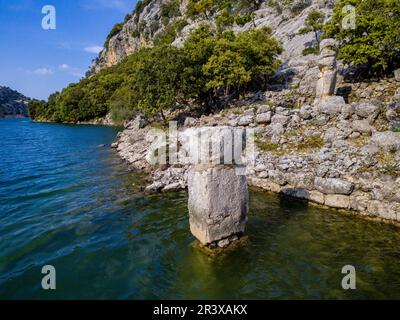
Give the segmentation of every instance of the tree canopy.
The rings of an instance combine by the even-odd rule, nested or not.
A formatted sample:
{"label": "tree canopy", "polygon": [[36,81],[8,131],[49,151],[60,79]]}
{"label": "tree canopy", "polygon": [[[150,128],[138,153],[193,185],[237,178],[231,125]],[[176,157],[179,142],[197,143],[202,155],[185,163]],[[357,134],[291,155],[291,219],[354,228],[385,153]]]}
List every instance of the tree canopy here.
{"label": "tree canopy", "polygon": [[267,77],[273,75],[281,63],[276,58],[282,51],[282,47],[272,36],[271,29],[249,30],[237,35],[230,31],[219,32],[202,23],[188,38],[182,47],[178,48],[162,41],[151,48],[144,48],[133,54],[117,65],[103,70],[97,74],[84,79],[63,89],[61,93],[50,96],[48,101],[35,101],[31,106],[31,114],[33,118],[55,121],[74,122],[83,121],[104,116],[110,111],[115,115],[115,119],[129,117],[137,112],[149,115],[163,114],[163,111],[174,107],[178,104],[187,104],[190,100],[206,106],[232,94],[236,96],[245,91],[248,85],[258,77]]}
{"label": "tree canopy", "polygon": [[[400,1],[396,0],[340,0],[335,7],[333,16],[330,22],[326,24],[324,29],[326,37],[333,37],[337,39],[339,43],[339,58],[344,60],[347,63],[351,63],[358,66],[365,65],[371,73],[379,74],[389,72],[394,68],[399,65],[400,57],[400,39],[399,35],[400,25]],[[354,7],[354,20],[355,24],[354,28],[342,23],[347,21],[351,16],[351,10],[345,10],[349,5]]]}

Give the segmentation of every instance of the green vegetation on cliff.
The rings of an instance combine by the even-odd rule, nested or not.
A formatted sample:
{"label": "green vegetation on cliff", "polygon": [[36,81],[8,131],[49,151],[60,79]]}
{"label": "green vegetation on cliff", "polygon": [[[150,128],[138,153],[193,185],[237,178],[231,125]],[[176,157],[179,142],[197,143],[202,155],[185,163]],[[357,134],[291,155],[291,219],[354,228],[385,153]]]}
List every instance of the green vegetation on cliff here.
{"label": "green vegetation on cliff", "polygon": [[[325,36],[337,38],[340,46],[339,59],[343,59],[346,63],[351,63],[357,66],[363,66],[371,73],[386,73],[391,71],[398,66],[400,59],[400,39],[399,35],[400,25],[400,1],[396,0],[340,0],[336,5],[332,19],[325,27]],[[347,27],[351,21],[351,10],[343,10],[348,5],[355,7],[355,28]]]}
{"label": "green vegetation on cliff", "polygon": [[252,81],[263,79],[274,74],[280,63],[276,58],[282,51],[280,44],[272,37],[270,29],[250,30],[237,35],[230,31],[218,32],[205,25],[201,25],[188,39],[181,49],[168,44],[161,43],[151,48],[142,49],[126,58],[123,62],[115,66],[105,69],[98,74],[82,80],[78,83],[70,85],[59,93],[52,94],[48,101],[35,101],[31,103],[30,112],[33,119],[61,122],[77,122],[105,116],[110,109],[118,120],[139,111],[145,114],[152,115],[174,107],[179,103],[186,104],[190,99],[206,106],[230,95],[237,96],[247,90]]}
{"label": "green vegetation on cliff", "polygon": [[[86,78],[50,96],[48,101],[35,101],[30,104],[30,114],[35,119],[62,122],[77,122],[105,116],[110,110],[115,120],[122,120],[132,117],[137,111],[148,115],[161,114],[165,110],[181,105],[187,106],[193,104],[204,106],[204,112],[209,112],[208,107],[235,98],[251,90],[259,90],[275,72],[281,63],[277,59],[283,48],[273,37],[270,28],[252,29],[236,35],[232,31],[233,26],[254,22],[254,12],[262,2],[258,0],[189,0],[186,16],[181,15],[179,0],[173,0],[161,4],[159,21],[154,21],[149,27],[150,31],[139,23],[133,33],[142,36],[149,33],[153,38],[154,47],[142,49],[131,55],[117,65],[104,69],[99,73]],[[390,72],[399,65],[400,41],[398,34],[400,27],[400,2],[396,0],[339,0],[335,7],[332,20],[323,26],[324,16],[321,12],[314,10],[310,11],[301,33],[315,32],[315,45],[308,48],[303,53],[317,53],[320,36],[337,38],[339,45],[339,58],[350,64],[360,67],[365,67],[368,72],[379,74]],[[215,28],[202,24],[188,37],[182,47],[178,48],[171,45],[190,19],[206,18],[212,15],[215,22]],[[347,5],[355,6],[355,28],[344,28],[342,22],[348,19],[349,12],[342,9]],[[138,3],[133,13],[126,18],[139,19],[139,15],[150,0],[146,0]],[[122,29],[123,24],[117,24],[110,33],[108,40]],[[285,0],[280,5],[290,5],[293,1]],[[269,0],[267,5],[276,6],[276,1]],[[290,7],[296,11],[304,7]]]}

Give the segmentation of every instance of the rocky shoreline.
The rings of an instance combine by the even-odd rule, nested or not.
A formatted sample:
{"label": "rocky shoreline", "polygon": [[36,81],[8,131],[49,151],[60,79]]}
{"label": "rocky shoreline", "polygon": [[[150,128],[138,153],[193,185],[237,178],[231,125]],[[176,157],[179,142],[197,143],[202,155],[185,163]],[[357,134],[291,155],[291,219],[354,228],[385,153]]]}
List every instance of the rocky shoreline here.
{"label": "rocky shoreline", "polygon": [[[179,128],[179,133],[191,128],[226,126],[255,129],[257,151],[255,164],[247,169],[247,176],[249,185],[286,196],[302,199],[333,208],[355,211],[363,215],[395,222],[400,222],[400,139],[400,132],[391,128],[399,121],[400,99],[400,89],[387,104],[377,100],[368,100],[323,108],[318,105],[304,105],[299,108],[286,104],[287,91],[265,92],[240,103],[242,105],[200,118],[186,118],[184,125]],[[133,169],[149,173],[149,184],[145,191],[154,192],[165,192],[186,189],[189,165],[151,166],[145,158],[152,143],[145,138],[152,127],[139,117],[127,124],[113,145],[120,157],[126,161]]]}
{"label": "rocky shoreline", "polygon": [[[91,120],[87,121],[69,122],[63,122],[64,124],[68,124],[87,125],[96,125],[115,126],[119,126],[119,125],[115,123],[112,119],[110,114],[107,114],[106,116],[102,118],[98,118]],[[37,122],[42,123],[56,123],[56,122],[45,119],[36,119],[33,121]]]}

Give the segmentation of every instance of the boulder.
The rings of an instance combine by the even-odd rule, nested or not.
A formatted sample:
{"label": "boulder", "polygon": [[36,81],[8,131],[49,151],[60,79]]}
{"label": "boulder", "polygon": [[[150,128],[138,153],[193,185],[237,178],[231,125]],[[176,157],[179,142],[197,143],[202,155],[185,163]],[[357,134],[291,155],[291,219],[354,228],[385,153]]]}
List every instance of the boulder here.
{"label": "boulder", "polygon": [[371,139],[371,142],[380,147],[386,150],[388,150],[393,147],[397,148],[398,150],[400,147],[400,132],[384,131],[386,132],[374,132]]}
{"label": "boulder", "polygon": [[348,195],[352,193],[354,189],[354,184],[350,182],[343,180],[335,178],[324,178],[316,177],[314,181],[314,185],[317,190],[325,194],[335,194]]}
{"label": "boulder", "polygon": [[323,193],[314,190],[309,192],[310,196],[310,200],[316,203],[320,204],[324,204],[325,200],[325,196]]}
{"label": "boulder", "polygon": [[355,191],[350,197],[350,209],[363,212],[366,210],[371,197],[370,196],[368,193],[366,193],[359,191]]}
{"label": "boulder", "polygon": [[311,118],[312,111],[310,106],[306,105],[307,106],[302,106],[300,109],[299,114],[300,118],[305,119],[303,120],[307,120]]}
{"label": "boulder", "polygon": [[254,119],[254,115],[245,115],[241,117],[240,116],[238,123],[239,126],[247,126],[252,123],[253,123]]}
{"label": "boulder", "polygon": [[382,110],[382,104],[378,101],[374,100],[370,100],[372,101],[359,103],[354,105],[354,108],[355,114],[362,118],[369,119],[376,119],[376,118]]}
{"label": "boulder", "polygon": [[271,123],[274,124],[278,124],[278,123],[284,126],[289,122],[290,118],[287,116],[279,114],[275,114],[271,119]]}
{"label": "boulder", "polygon": [[278,170],[270,170],[268,173],[270,180],[275,183],[282,186],[287,184],[287,180],[286,179],[285,174]]}
{"label": "boulder", "polygon": [[185,127],[189,127],[194,126],[197,124],[197,120],[195,118],[191,117],[187,117],[185,120],[184,125]]}
{"label": "boulder", "polygon": [[263,189],[269,191],[275,192],[277,193],[281,191],[281,186],[278,184],[268,180],[269,179],[254,178],[250,178],[249,180],[249,184],[252,186]]}
{"label": "boulder", "polygon": [[347,104],[343,106],[342,111],[342,115],[344,119],[349,119],[354,113],[354,109],[353,105]]}
{"label": "boulder", "polygon": [[307,173],[301,172],[296,174],[290,173],[286,174],[285,177],[289,184],[294,186],[297,188],[303,189],[312,190],[314,186],[314,182],[315,176],[311,173]]}
{"label": "boulder", "polygon": [[257,114],[260,114],[269,112],[271,109],[271,107],[267,105],[264,105],[260,106],[257,110]]}
{"label": "boulder", "polygon": [[260,124],[267,124],[271,122],[271,113],[269,110],[269,112],[257,114],[256,118],[256,122]]}
{"label": "boulder", "polygon": [[345,195],[339,195],[329,194],[325,196],[325,205],[331,207],[341,209],[348,209],[350,205],[350,197]]}
{"label": "boulder", "polygon": [[362,134],[371,135],[372,129],[373,129],[370,125],[368,120],[354,120],[352,124],[352,128],[354,131],[362,133]]}
{"label": "boulder", "polygon": [[316,101],[317,109],[318,107],[319,112],[330,115],[337,115],[341,113],[343,108],[346,104],[344,98],[340,96],[330,96]]}
{"label": "boulder", "polygon": [[368,202],[368,204],[367,211],[369,215],[374,216],[382,217],[382,218],[390,220],[397,220],[397,216],[396,211],[392,209],[388,203],[376,200],[373,200]]}
{"label": "boulder", "polygon": [[246,110],[243,112],[244,117],[245,116],[254,116],[255,114],[255,110],[254,108],[250,108]]}
{"label": "boulder", "polygon": [[175,182],[177,183],[172,183],[166,186],[162,189],[162,192],[172,192],[177,191],[183,189],[183,188],[179,182]]}
{"label": "boulder", "polygon": [[192,233],[202,244],[207,245],[211,243],[226,239],[232,236],[244,233],[247,221],[248,205],[248,190],[246,177],[236,175],[235,168],[226,166],[197,166],[189,171],[188,182],[189,199],[188,202],[190,229]]}

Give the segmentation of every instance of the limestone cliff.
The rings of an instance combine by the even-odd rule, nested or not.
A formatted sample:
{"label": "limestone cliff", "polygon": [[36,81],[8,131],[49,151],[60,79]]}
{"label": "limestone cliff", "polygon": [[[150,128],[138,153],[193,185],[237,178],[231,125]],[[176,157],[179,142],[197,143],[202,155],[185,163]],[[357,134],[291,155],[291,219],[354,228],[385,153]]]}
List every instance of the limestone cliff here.
{"label": "limestone cliff", "polygon": [[[273,1],[262,1],[258,9],[253,11],[255,19],[242,26],[234,26],[233,31],[238,33],[245,30],[253,28],[271,27],[274,35],[283,45],[285,50],[281,57],[282,66],[277,75],[284,82],[290,82],[291,86],[299,89],[303,95],[314,95],[314,86],[309,84],[317,81],[318,69],[314,55],[303,56],[302,51],[313,42],[313,34],[299,35],[299,31],[304,25],[305,19],[309,11],[315,8],[325,13],[326,20],[330,18],[334,4],[338,0],[295,0]],[[133,14],[127,16],[124,23],[115,26],[107,40],[104,49],[92,65],[91,72],[96,73],[105,68],[121,62],[126,56],[131,54],[143,47],[151,46],[156,39],[162,36],[171,25],[180,20],[182,26],[176,34],[173,45],[180,46],[188,36],[200,23],[215,24],[215,18],[218,12],[211,13],[207,19],[201,18],[192,19],[187,16],[187,0],[179,0],[179,9],[167,18],[162,8],[173,0],[149,0],[136,9]]]}
{"label": "limestone cliff", "polygon": [[7,87],[0,86],[0,118],[9,117],[24,117],[28,116],[27,104],[30,98],[28,98],[18,92],[11,89]]}

